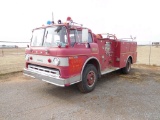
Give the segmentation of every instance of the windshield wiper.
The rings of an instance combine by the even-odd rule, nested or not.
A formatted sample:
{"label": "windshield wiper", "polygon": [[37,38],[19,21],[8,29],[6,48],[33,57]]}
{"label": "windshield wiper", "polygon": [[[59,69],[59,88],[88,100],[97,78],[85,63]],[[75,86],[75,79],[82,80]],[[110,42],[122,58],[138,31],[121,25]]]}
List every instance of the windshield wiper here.
{"label": "windshield wiper", "polygon": [[54,31],[58,33],[62,28],[62,26],[58,26],[56,30]]}
{"label": "windshield wiper", "polygon": [[46,32],[45,38],[47,38],[48,32],[47,30],[47,34]]}

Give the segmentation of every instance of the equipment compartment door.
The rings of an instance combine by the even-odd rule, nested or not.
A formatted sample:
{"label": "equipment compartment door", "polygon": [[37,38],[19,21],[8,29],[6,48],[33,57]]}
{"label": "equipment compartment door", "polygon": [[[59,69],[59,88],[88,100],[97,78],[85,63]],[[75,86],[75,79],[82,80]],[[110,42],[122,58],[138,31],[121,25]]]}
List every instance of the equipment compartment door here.
{"label": "equipment compartment door", "polygon": [[101,65],[102,70],[107,68],[111,68],[112,67],[114,63],[113,64],[114,60],[113,62],[114,56],[114,48],[113,50],[114,46],[114,42],[110,40],[100,40],[98,41],[99,49],[99,54]]}
{"label": "equipment compartment door", "polygon": [[115,42],[109,41],[105,41],[105,46],[104,44],[105,49],[104,47],[105,54],[104,54],[106,61],[106,66],[105,64],[106,68],[109,68],[113,67],[114,62],[113,64],[114,60],[113,62],[114,56],[113,43]]}

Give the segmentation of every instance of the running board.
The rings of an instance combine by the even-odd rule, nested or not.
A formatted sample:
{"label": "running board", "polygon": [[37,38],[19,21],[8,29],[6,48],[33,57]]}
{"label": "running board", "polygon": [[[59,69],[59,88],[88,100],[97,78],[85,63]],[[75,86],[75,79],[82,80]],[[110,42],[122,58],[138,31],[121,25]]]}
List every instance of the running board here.
{"label": "running board", "polygon": [[108,68],[102,71],[101,70],[101,75],[105,75],[104,74],[112,72],[117,70],[121,68],[115,67],[111,67],[113,68]]}

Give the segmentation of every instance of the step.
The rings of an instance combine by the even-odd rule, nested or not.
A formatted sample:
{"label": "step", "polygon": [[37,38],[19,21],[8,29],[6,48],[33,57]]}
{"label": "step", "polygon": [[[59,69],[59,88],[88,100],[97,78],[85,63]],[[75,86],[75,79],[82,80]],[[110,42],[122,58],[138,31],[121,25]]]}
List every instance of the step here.
{"label": "step", "polygon": [[111,67],[113,68],[108,68],[102,71],[101,70],[101,75],[105,75],[104,74],[112,72],[117,70],[121,68],[115,67]]}

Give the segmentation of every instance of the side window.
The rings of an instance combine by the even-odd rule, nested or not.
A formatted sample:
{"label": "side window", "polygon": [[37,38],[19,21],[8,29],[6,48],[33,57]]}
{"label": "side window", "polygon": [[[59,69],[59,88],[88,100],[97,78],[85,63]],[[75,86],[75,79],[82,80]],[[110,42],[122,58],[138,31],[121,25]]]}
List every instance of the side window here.
{"label": "side window", "polygon": [[82,41],[82,31],[77,31],[77,42],[81,43]]}
{"label": "side window", "polygon": [[81,43],[82,41],[82,31],[72,30],[70,30],[70,37],[71,45],[73,45],[75,43]]}
{"label": "side window", "polygon": [[92,43],[93,40],[92,39],[91,33],[88,33],[88,43]]}
{"label": "side window", "polygon": [[31,46],[42,46],[43,41],[44,29],[37,29],[39,30],[34,30],[33,33],[32,37]]}
{"label": "side window", "polygon": [[[73,47],[74,43],[81,43],[82,41],[82,31],[70,30],[70,36],[71,44]],[[91,33],[88,33],[88,43],[92,43],[93,42]]]}
{"label": "side window", "polygon": [[76,38],[75,33],[76,35],[75,30],[70,30],[70,38],[71,44],[76,42]]}

